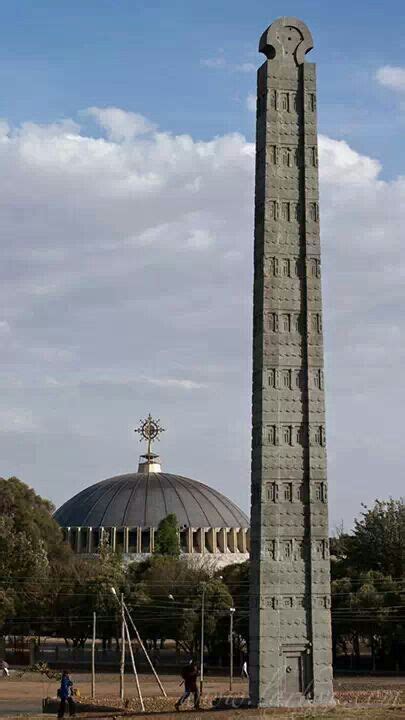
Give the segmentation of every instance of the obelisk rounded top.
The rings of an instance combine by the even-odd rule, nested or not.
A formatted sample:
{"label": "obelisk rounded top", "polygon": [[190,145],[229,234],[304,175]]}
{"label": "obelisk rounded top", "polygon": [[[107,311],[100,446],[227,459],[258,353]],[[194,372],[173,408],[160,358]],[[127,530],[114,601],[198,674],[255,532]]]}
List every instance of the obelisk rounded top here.
{"label": "obelisk rounded top", "polygon": [[263,52],[267,58],[289,63],[293,62],[297,65],[301,65],[304,61],[304,57],[313,47],[313,39],[310,31],[304,22],[294,17],[281,17],[274,22],[265,30],[260,39],[259,46],[259,52]]}

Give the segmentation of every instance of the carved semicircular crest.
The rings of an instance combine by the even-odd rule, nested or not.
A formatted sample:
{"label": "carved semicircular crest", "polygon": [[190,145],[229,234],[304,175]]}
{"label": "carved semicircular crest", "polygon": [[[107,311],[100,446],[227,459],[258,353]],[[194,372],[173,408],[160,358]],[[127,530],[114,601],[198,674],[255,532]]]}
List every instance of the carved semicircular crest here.
{"label": "carved semicircular crest", "polygon": [[264,53],[268,59],[272,59],[289,63],[293,62],[297,65],[301,65],[304,61],[305,54],[309,52],[313,47],[313,43],[312,36],[307,26],[301,21],[296,18],[290,17],[283,17],[272,23],[262,35],[259,44],[259,51]]}

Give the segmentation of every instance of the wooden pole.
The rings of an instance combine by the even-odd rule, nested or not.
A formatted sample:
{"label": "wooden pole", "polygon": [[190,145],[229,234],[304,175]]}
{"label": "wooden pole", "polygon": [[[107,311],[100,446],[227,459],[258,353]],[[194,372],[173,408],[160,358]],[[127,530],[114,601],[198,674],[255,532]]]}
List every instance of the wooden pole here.
{"label": "wooden pole", "polygon": [[121,651],[120,674],[120,698],[122,702],[124,699],[124,683],[125,661],[125,624],[124,597],[122,592],[121,595]]}
{"label": "wooden pole", "polygon": [[233,618],[235,610],[236,609],[232,607],[231,609],[230,607],[230,677],[229,688],[231,692],[233,688]]}
{"label": "wooden pole", "polygon": [[204,642],[205,644],[204,636],[205,614],[205,584],[203,584],[202,591],[201,614],[201,621],[200,656],[200,695],[202,696],[203,692],[204,674]]}
{"label": "wooden pole", "polygon": [[92,670],[91,689],[91,695],[92,699],[95,699],[95,655],[96,633],[96,612],[93,612],[93,626],[92,645],[91,666]]}
{"label": "wooden pole", "polygon": [[138,631],[125,603],[124,602],[124,607],[127,613],[129,619],[138,641],[144,653],[157,682],[164,697],[167,697],[167,694],[161,682],[145,647],[140,636]]}
{"label": "wooden pole", "polygon": [[140,701],[142,712],[145,712],[145,709],[142,695],[140,687],[138,675],[135,662],[132,645],[128,627],[128,626],[125,620],[125,625],[126,635],[128,643],[131,660],[136,683],[138,696]]}

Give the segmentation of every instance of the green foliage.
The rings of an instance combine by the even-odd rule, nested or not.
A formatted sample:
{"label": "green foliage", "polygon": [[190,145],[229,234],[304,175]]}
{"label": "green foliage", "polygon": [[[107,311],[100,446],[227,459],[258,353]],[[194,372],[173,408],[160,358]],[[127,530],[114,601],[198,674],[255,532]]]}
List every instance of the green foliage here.
{"label": "green foliage", "polygon": [[405,626],[403,620],[403,601],[405,589],[405,501],[391,499],[387,501],[376,501],[373,509],[363,506],[364,510],[356,523],[351,535],[341,532],[331,540],[332,611],[332,622],[335,656],[338,649],[346,653],[349,646],[355,657],[355,662],[359,662],[360,644],[365,641],[371,650],[373,668],[378,666],[394,667],[401,652],[398,644],[405,639]]}
{"label": "green foliage", "polygon": [[52,505],[35,493],[32,489],[16,478],[0,479],[0,574],[1,580],[0,603],[0,630],[22,631],[31,621],[18,624],[11,622],[15,616],[34,619],[43,613],[46,602],[46,586],[58,574],[61,567],[68,562],[71,556],[71,551],[63,542],[59,526],[52,517]]}
{"label": "green foliage", "polygon": [[228,588],[229,592],[233,599],[233,605],[235,609],[234,624],[235,634],[239,636],[247,645],[249,640],[249,581],[250,563],[247,561],[240,564],[233,564],[225,567],[220,571],[224,582]]}
{"label": "green foliage", "polygon": [[356,520],[354,533],[351,545],[350,560],[353,566],[359,571],[373,570],[395,578],[403,578],[405,571],[405,505],[403,499],[397,500],[391,499],[387,501],[376,501],[373,509],[365,508],[360,520]]}
{"label": "green foliage", "polygon": [[180,553],[180,548],[177,518],[175,514],[170,514],[160,521],[159,525],[155,534],[155,554],[167,556],[178,557]]}
{"label": "green foliage", "polygon": [[185,559],[166,556],[154,556],[144,563],[130,565],[127,577],[127,585],[130,595],[128,603],[136,618],[138,627],[142,635],[148,639],[167,638],[174,639],[183,649],[192,654],[198,650],[200,640],[202,591],[205,587],[205,597],[206,615],[205,628],[206,646],[211,653],[223,639],[228,623],[223,621],[229,617],[229,608],[233,602],[226,585],[220,580],[212,575],[207,567],[190,566]]}

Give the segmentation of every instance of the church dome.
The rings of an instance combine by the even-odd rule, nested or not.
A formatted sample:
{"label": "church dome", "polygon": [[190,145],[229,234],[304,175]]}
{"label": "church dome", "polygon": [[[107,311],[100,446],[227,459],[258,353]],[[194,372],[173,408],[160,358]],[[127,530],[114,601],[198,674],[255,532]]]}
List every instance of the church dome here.
{"label": "church dome", "polygon": [[108,478],[81,491],[58,509],[54,517],[62,527],[145,527],[157,527],[160,521],[171,513],[175,514],[180,527],[209,528],[249,528],[249,519],[233,502],[216,490],[202,483],[183,476],[160,472],[139,472]]}

